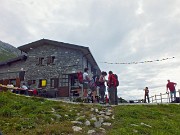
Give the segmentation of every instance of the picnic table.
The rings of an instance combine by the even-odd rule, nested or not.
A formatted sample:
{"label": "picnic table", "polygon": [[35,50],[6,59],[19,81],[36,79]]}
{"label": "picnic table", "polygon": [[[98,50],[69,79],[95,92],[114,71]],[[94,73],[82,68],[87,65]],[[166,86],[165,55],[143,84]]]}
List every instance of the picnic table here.
{"label": "picnic table", "polygon": [[[37,94],[37,90],[36,89],[32,90],[30,90],[28,89],[26,94],[26,90],[26,89],[21,88],[17,87],[8,87],[10,86],[0,84],[0,87],[8,89],[12,89],[12,92],[18,94],[25,94],[32,96],[36,96]],[[7,91],[6,89],[5,91]]]}

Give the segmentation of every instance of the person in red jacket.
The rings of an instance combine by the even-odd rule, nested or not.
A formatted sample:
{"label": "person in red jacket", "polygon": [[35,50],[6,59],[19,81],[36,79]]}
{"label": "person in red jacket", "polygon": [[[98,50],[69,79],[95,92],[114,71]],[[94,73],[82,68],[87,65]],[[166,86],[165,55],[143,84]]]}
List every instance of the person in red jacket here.
{"label": "person in red jacket", "polygon": [[115,77],[114,76],[113,72],[111,71],[109,71],[108,82],[107,83],[108,87],[109,99],[109,104],[116,105],[118,104],[117,93],[117,83],[116,85],[117,82]]}
{"label": "person in red jacket", "polygon": [[174,100],[176,100],[176,91],[175,87],[177,84],[178,83],[170,82],[170,80],[167,80],[168,82],[166,86],[167,90],[167,94],[168,92],[168,88],[170,90],[171,102],[173,101],[173,94],[174,96]]}

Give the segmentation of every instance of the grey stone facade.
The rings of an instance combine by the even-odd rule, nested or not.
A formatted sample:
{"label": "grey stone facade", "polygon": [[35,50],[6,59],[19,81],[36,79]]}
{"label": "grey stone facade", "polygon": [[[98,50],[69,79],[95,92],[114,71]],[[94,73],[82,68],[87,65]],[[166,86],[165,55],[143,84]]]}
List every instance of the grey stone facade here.
{"label": "grey stone facade", "polygon": [[[26,82],[28,85],[28,81],[32,81],[32,80],[36,82],[33,87],[38,88],[43,88],[41,89],[47,90],[54,89],[59,90],[63,88],[64,87],[69,87],[65,89],[68,90],[71,84],[70,75],[78,72],[79,71],[83,71],[84,68],[88,66],[89,70],[89,72],[91,75],[95,74],[100,71],[99,67],[90,61],[89,61],[88,57],[90,57],[92,53],[86,53],[85,55],[81,48],[78,47],[74,48],[65,47],[60,45],[56,45],[46,42],[48,43],[42,43],[42,44],[37,41],[38,45],[28,49],[27,55],[27,59],[11,63],[11,64],[0,66],[0,80],[9,79],[15,79],[20,77],[20,72],[25,71],[24,78],[24,80],[20,82]],[[58,80],[57,88],[52,87],[52,80],[54,79]],[[40,80],[46,80],[46,87],[41,87],[40,85]]]}

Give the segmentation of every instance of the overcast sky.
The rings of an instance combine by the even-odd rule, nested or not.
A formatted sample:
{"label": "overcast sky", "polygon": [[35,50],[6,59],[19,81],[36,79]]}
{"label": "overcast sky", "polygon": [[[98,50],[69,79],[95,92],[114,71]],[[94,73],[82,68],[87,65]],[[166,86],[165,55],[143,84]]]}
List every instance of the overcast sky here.
{"label": "overcast sky", "polygon": [[[85,46],[89,47],[97,62],[101,70],[107,71],[111,70],[119,76],[120,84],[118,88],[118,95],[123,98],[128,99],[142,99],[144,94],[143,88],[148,86],[150,90],[150,96],[157,94],[166,92],[166,87],[167,79],[178,83],[177,88],[180,88],[180,7],[180,0],[0,0],[0,40],[10,44],[16,47],[44,38],[48,39]],[[174,59],[170,59],[163,61],[155,61],[151,63],[137,64],[112,64],[100,63],[103,62],[139,62],[149,60],[154,60],[166,58],[171,58],[175,57]]]}

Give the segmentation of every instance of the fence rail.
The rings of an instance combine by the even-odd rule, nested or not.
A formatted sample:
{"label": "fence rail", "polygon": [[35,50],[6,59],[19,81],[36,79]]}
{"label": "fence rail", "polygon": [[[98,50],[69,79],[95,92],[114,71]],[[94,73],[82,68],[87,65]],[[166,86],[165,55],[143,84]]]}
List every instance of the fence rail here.
{"label": "fence rail", "polygon": [[[163,94],[161,93],[158,95],[156,95],[149,97],[151,103],[168,103],[172,102],[171,99],[170,93],[168,92]],[[176,92],[176,97],[180,97],[180,90],[179,88]],[[173,98],[175,101],[174,97]]]}
{"label": "fence rail", "polygon": [[[162,95],[162,93],[154,95],[154,96],[149,97],[150,103],[168,103],[172,102],[171,99],[170,92],[166,93],[163,93]],[[144,102],[144,99],[140,99],[138,100],[129,100],[137,103],[141,103]],[[180,98],[180,90],[179,88],[176,92],[176,98]],[[173,100],[176,100],[174,98],[173,96]]]}

